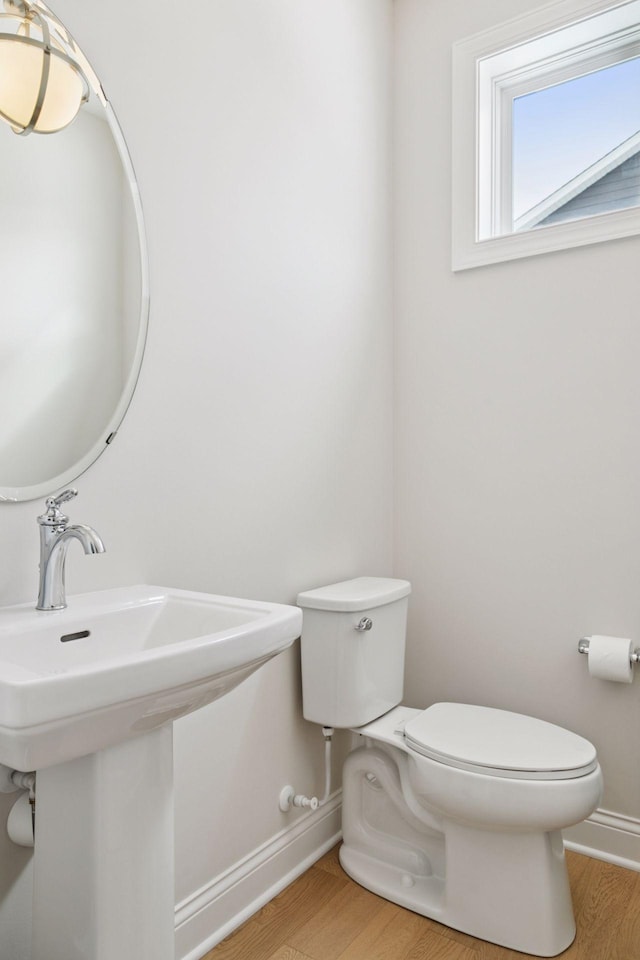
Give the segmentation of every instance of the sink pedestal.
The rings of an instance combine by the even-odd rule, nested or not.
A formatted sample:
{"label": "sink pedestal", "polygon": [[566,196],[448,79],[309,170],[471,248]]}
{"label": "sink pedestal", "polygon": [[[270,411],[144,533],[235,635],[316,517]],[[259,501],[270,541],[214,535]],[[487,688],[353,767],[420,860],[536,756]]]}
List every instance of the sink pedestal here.
{"label": "sink pedestal", "polygon": [[174,960],[175,925],[172,724],[166,724],[150,732],[87,756],[37,771],[32,958],[38,960]]}

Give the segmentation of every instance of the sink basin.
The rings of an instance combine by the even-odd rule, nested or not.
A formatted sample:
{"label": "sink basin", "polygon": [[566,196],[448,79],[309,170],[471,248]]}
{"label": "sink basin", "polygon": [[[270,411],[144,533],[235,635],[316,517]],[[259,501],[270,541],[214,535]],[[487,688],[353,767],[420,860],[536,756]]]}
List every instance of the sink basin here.
{"label": "sink basin", "polygon": [[29,604],[0,608],[0,763],[22,771],[45,768],[92,753],[157,728],[222,696],[301,634],[302,612],[296,607],[151,586],[139,586],[71,596],[67,610],[40,613]]}

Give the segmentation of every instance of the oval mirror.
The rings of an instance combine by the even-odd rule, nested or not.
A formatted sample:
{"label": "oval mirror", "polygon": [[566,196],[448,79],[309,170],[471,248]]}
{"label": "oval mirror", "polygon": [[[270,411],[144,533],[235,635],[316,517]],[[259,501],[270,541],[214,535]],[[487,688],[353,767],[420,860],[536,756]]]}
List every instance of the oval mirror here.
{"label": "oval mirror", "polygon": [[[146,251],[141,204],[131,161],[118,122],[97,78],[76,44],[45,4],[6,0],[0,11],[0,211],[0,405],[0,501],[20,501],[43,497],[68,484],[88,468],[111,442],[126,411],[135,388],[144,348],[149,307]],[[33,98],[42,100],[19,120],[2,98],[22,85],[21,46],[16,56],[11,46],[27,45],[29,54],[42,58],[42,42],[37,28],[50,34],[51,62],[70,61],[82,84],[74,118],[59,130],[37,129],[43,118],[57,115],[48,105],[46,87],[38,64]],[[22,18],[17,32],[23,36],[17,41],[8,35]],[[48,72],[49,84],[55,76],[53,65]],[[63,121],[47,120],[49,127]]]}

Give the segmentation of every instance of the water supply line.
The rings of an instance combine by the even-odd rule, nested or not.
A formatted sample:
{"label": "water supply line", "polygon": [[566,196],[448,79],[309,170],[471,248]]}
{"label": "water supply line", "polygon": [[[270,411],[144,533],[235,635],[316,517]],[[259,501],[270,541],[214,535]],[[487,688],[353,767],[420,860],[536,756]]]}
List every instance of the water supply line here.
{"label": "water supply line", "polygon": [[311,797],[301,794],[296,794],[295,789],[290,785],[285,786],[281,791],[279,797],[279,806],[281,811],[288,812],[292,807],[307,808],[314,811],[325,805],[329,798],[331,790],[331,755],[332,739],[334,731],[333,727],[323,726],[322,730],[325,746],[324,754],[325,786],[323,795],[320,799],[315,796]]}

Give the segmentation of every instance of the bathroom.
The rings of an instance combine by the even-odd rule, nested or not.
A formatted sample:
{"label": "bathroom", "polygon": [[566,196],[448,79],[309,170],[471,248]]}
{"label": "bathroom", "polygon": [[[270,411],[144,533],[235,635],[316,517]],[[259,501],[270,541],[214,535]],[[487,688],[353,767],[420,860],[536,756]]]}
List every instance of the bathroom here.
{"label": "bathroom", "polygon": [[[99,530],[108,551],[90,560],[73,548],[67,560],[68,594],[142,582],[292,604],[299,591],[365,574],[411,580],[405,702],[422,707],[439,700],[471,702],[532,714],[576,731],[596,744],[606,784],[600,815],[569,836],[598,855],[640,870],[640,769],[633,746],[638,689],[591,680],[576,645],[581,636],[598,633],[639,638],[640,492],[637,236],[455,272],[451,271],[451,45],[456,41],[544,5],[533,0],[197,0],[185,10],[140,0],[126,8],[93,0],[56,0],[52,7],[78,41],[99,76],[124,132],[142,195],[149,255],[151,307],[146,351],[135,396],[113,444],[75,483],[80,493],[67,512]],[[286,783],[312,796],[323,791],[323,744],[318,728],[302,719],[298,648],[294,645],[227,696],[175,724],[176,959],[195,960],[332,842],[340,829],[339,793],[319,816],[280,812],[277,796]],[[36,600],[40,501],[0,505],[0,534],[6,554],[0,591],[2,605]],[[2,836],[0,843],[0,956],[5,960],[29,960],[31,853]],[[348,740],[337,736],[334,766],[336,779]],[[13,798],[0,796],[3,819]]]}

